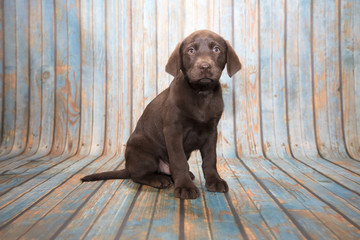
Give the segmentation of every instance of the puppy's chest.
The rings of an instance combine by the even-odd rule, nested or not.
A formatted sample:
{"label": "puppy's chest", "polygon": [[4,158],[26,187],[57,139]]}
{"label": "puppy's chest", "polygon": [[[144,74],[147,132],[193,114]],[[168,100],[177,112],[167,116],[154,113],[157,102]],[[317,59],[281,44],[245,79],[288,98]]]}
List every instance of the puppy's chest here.
{"label": "puppy's chest", "polygon": [[222,99],[215,100],[213,99],[201,99],[197,101],[196,101],[192,109],[192,116],[194,120],[201,124],[205,124],[208,123],[214,119],[218,119],[220,118],[223,111],[223,106]]}
{"label": "puppy's chest", "polygon": [[198,149],[205,143],[208,138],[211,131],[211,127],[206,127],[196,125],[198,126],[193,126],[188,128],[184,133],[183,144],[185,152],[194,151],[192,150]]}

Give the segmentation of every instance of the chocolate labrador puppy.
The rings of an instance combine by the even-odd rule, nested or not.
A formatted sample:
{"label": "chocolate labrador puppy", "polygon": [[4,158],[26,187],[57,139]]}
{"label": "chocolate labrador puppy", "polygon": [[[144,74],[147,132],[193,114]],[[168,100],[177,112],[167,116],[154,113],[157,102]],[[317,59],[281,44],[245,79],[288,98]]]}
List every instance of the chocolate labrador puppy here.
{"label": "chocolate labrador puppy", "polygon": [[130,178],[135,182],[148,185],[157,188],[167,188],[174,183],[175,191],[175,197],[186,199],[193,199],[199,197],[199,191],[192,181],[195,177],[189,170],[188,160],[192,151],[199,149],[203,160],[202,166],[206,183],[206,188],[213,192],[228,192],[228,185],[217,173],[216,162],[217,126],[222,114],[224,106],[221,87],[219,80],[225,65],[227,65],[227,72],[230,77],[240,70],[241,64],[234,50],[229,43],[216,33],[206,30],[201,30],[193,33],[180,42],[171,55],[166,66],[166,71],[175,77],[171,85],[154,99],[145,109],[127,143],[125,154],[125,169],[88,175],[81,181],[92,181],[110,179],[123,179]]}

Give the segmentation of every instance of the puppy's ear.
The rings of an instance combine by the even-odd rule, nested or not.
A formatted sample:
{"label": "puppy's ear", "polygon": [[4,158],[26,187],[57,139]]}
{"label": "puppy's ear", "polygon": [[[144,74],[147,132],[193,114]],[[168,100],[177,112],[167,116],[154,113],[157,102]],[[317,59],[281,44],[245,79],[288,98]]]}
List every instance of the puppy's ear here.
{"label": "puppy's ear", "polygon": [[227,71],[229,76],[231,77],[237,72],[241,69],[241,64],[239,59],[237,55],[232,47],[228,41],[226,39],[227,51]]}
{"label": "puppy's ear", "polygon": [[177,76],[181,68],[181,56],[180,51],[181,47],[181,43],[178,43],[175,49],[170,56],[166,65],[166,69],[165,67],[166,72],[170,74],[175,77]]}

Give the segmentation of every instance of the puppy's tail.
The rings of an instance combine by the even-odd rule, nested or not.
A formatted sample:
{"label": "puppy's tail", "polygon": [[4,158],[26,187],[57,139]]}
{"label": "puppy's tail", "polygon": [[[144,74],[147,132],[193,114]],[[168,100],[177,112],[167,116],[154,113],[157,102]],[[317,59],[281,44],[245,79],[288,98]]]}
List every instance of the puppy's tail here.
{"label": "puppy's tail", "polygon": [[130,173],[127,169],[123,169],[121,170],[115,171],[111,171],[99,173],[97,173],[85,176],[86,177],[81,178],[81,181],[85,182],[90,181],[94,181],[112,179],[126,179],[130,178]]}

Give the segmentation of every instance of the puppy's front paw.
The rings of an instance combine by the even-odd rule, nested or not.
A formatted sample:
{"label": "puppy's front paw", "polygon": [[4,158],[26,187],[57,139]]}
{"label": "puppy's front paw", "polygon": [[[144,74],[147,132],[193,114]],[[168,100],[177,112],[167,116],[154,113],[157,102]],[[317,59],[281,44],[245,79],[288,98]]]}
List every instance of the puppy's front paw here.
{"label": "puppy's front paw", "polygon": [[213,192],[224,192],[222,193],[228,192],[228,188],[229,190],[227,183],[223,179],[219,179],[215,178],[208,181],[207,180],[205,185],[208,190],[208,191]]}
{"label": "puppy's front paw", "polygon": [[200,196],[200,192],[198,188],[195,186],[185,186],[183,187],[176,187],[174,193],[175,197],[185,199],[194,199],[199,197]]}

